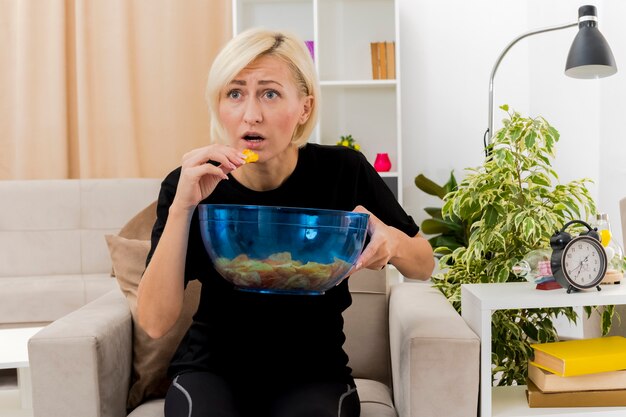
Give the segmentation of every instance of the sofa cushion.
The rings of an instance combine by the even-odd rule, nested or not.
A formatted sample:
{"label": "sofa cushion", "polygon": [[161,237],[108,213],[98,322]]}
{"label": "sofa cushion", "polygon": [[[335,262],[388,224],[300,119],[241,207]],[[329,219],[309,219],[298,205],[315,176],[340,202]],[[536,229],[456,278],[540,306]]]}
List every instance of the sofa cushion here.
{"label": "sofa cushion", "polygon": [[117,233],[130,216],[154,200],[158,193],[161,179],[123,179],[45,180],[22,180],[0,181],[0,195],[3,203],[0,208],[0,326],[29,323],[49,323],[73,311],[116,287],[118,282],[110,279],[111,262],[103,235],[110,233]]}
{"label": "sofa cushion", "polygon": [[80,228],[80,188],[79,181],[71,180],[11,180],[7,181],[0,181],[0,196],[2,196],[2,203],[0,207],[0,230],[22,231],[63,230],[74,230]]}
{"label": "sofa cushion", "polygon": [[138,212],[155,200],[159,192],[161,180],[149,178],[121,178],[117,179],[80,179],[81,211],[81,229],[104,230],[112,229],[119,230],[121,226],[125,224],[132,215]]}
{"label": "sofa cushion", "polygon": [[103,294],[115,288],[118,284],[106,273],[101,274],[71,274],[0,277],[0,325],[23,323],[49,323],[62,317],[79,308]]}
{"label": "sofa cushion", "polygon": [[385,385],[377,381],[366,379],[357,379],[355,381],[361,404],[361,417],[397,417],[397,414],[394,408],[392,399],[391,390]]}
{"label": "sofa cushion", "polygon": [[189,326],[198,305],[200,292],[200,284],[197,280],[190,283],[185,291],[184,307],[178,320],[170,331],[160,339],[153,339],[135,322],[137,297],[137,289],[145,267],[145,262],[151,243],[147,240],[128,239],[115,235],[106,235],[106,240],[109,248],[116,277],[122,291],[127,298],[133,319],[133,357],[131,381],[127,405],[129,409],[133,409],[147,399],[164,397],[170,382],[167,378],[167,369],[170,361],[177,347]]}
{"label": "sofa cushion", "polygon": [[145,402],[131,412],[128,417],[164,417],[164,399],[158,399]]}

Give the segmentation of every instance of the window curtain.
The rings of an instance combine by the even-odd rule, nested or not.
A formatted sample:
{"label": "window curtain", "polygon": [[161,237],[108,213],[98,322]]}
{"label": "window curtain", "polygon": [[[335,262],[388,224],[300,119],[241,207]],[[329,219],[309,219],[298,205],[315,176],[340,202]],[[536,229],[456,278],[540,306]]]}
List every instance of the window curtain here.
{"label": "window curtain", "polygon": [[97,178],[132,177],[161,177],[180,164],[181,156],[190,149],[209,144],[208,112],[203,96],[209,67],[215,55],[231,36],[231,0],[0,0],[0,179]]}

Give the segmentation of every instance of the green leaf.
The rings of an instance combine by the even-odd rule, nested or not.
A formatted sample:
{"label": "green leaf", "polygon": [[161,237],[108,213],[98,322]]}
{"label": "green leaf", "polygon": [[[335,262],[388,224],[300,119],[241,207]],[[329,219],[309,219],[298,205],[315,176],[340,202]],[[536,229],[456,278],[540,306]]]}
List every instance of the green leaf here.
{"label": "green leaf", "polygon": [[436,243],[437,247],[446,247],[452,251],[462,246],[458,240],[454,238],[453,237],[440,235],[436,239]]}
{"label": "green leaf", "polygon": [[425,219],[421,224],[421,231],[424,233],[429,235],[445,233],[450,231],[447,225],[443,224],[435,219]]}
{"label": "green leaf", "polygon": [[526,238],[530,238],[533,236],[535,229],[535,221],[530,217],[525,217],[522,223],[522,227],[523,233]]}
{"label": "green leaf", "polygon": [[535,131],[530,131],[529,134],[527,134],[525,138],[525,142],[526,148],[531,148],[534,146],[537,135],[536,135]]}
{"label": "green leaf", "polygon": [[537,336],[538,332],[536,327],[528,323],[524,323],[521,327],[525,334],[532,340],[537,340]]}
{"label": "green leaf", "polygon": [[548,177],[541,173],[538,173],[533,175],[529,176],[527,180],[532,183],[548,187],[552,185]]}
{"label": "green leaf", "polygon": [[458,185],[455,177],[453,171],[451,171],[450,176],[448,180],[444,186],[444,189],[448,192],[454,191],[458,189]]}
{"label": "green leaf", "polygon": [[614,306],[607,306],[604,310],[602,314],[602,321],[601,325],[602,331],[602,335],[605,336],[607,335],[611,328],[612,318],[614,310]]}
{"label": "green leaf", "polygon": [[422,232],[429,235],[436,234],[444,233],[448,233],[461,230],[461,226],[457,224],[445,220],[435,219],[425,219],[421,225]]}
{"label": "green leaf", "polygon": [[571,201],[567,199],[563,199],[562,202],[572,214],[574,214],[575,217],[580,217],[580,213],[579,209],[577,205]]}
{"label": "green leaf", "polygon": [[483,245],[481,242],[477,242],[473,244],[473,253],[475,258],[481,258],[483,255]]}
{"label": "green leaf", "polygon": [[491,205],[486,208],[484,219],[484,222],[487,227],[492,227],[496,222],[498,218],[498,213],[494,206]]}
{"label": "green leaf", "polygon": [[434,247],[433,245],[433,251],[436,255],[440,255],[451,254],[452,252],[451,248],[449,248],[444,246],[440,246]]}
{"label": "green leaf", "polygon": [[503,268],[499,270],[496,277],[496,282],[498,282],[502,283],[507,281],[509,276],[509,270]]}
{"label": "green leaf", "polygon": [[559,132],[554,128],[555,127],[549,126],[548,131],[549,129],[550,134],[554,140],[554,141],[558,141],[560,137],[560,136]]}
{"label": "green leaf", "polygon": [[422,174],[419,174],[415,179],[415,185],[421,190],[426,193],[430,195],[437,196],[442,199],[443,199],[446,194],[446,190],[445,189],[426,177]]}
{"label": "green leaf", "polygon": [[423,210],[433,218],[442,219],[442,208],[440,207],[427,207],[423,209]]}

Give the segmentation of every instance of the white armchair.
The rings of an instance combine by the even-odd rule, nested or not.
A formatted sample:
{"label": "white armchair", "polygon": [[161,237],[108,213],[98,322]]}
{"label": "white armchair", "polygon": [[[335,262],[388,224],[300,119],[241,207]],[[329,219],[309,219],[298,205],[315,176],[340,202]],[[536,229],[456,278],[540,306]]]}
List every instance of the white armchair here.
{"label": "white armchair", "polygon": [[[479,340],[439,291],[424,283],[401,283],[388,288],[383,273],[369,272],[357,273],[349,280],[354,303],[345,313],[346,348],[360,394],[363,417],[471,417],[477,414],[479,379]],[[163,399],[145,402],[128,414],[126,408],[132,359],[132,320],[127,301],[119,290],[113,290],[82,308],[54,322],[34,337],[29,343],[33,389],[34,417],[163,417]]]}

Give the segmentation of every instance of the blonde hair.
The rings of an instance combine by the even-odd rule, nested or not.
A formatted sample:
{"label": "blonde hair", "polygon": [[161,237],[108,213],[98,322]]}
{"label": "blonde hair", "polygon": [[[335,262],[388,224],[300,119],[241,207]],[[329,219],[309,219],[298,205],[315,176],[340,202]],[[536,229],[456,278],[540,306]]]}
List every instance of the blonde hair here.
{"label": "blonde hair", "polygon": [[320,89],[313,62],[305,43],[293,34],[286,32],[280,32],[257,28],[252,28],[241,33],[229,41],[216,57],[210,69],[205,94],[209,109],[211,128],[211,140],[215,142],[227,143],[227,138],[218,113],[222,90],[233,80],[235,76],[256,59],[262,56],[274,56],[284,61],[289,67],[292,73],[296,84],[302,96],[312,96],[311,109],[309,117],[305,123],[297,126],[292,137],[292,143],[300,147],[305,145],[317,121],[320,99]]}

